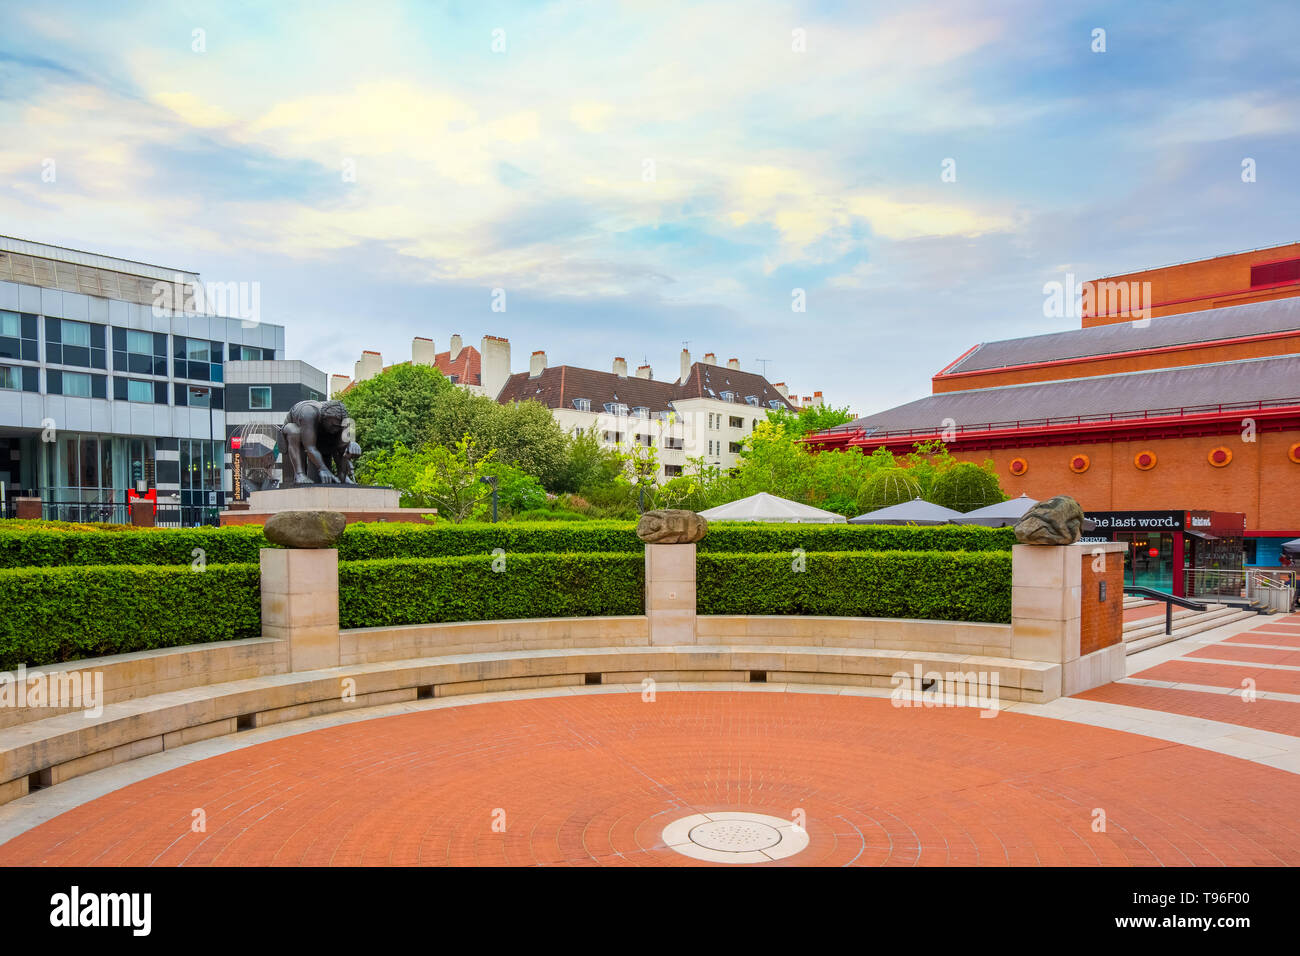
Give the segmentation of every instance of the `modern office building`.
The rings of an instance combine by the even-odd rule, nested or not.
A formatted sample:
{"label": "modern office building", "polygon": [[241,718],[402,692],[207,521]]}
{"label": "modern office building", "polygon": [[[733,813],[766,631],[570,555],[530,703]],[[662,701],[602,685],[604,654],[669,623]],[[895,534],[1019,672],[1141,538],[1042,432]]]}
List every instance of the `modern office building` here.
{"label": "modern office building", "polygon": [[[273,413],[284,368],[302,363],[284,363],[284,327],[265,323],[243,306],[256,301],[238,283],[204,283],[197,273],[0,236],[0,478],[7,500],[21,494],[41,497],[46,517],[122,521],[127,489],[155,489],[160,505],[180,506],[171,519],[187,524],[212,520],[224,503],[230,479],[224,470],[228,398],[242,415],[265,394],[252,389],[270,387]],[[323,374],[297,370],[322,390]],[[227,365],[240,370],[237,389],[227,379]]]}
{"label": "modern office building", "polygon": [[[1280,543],[1300,536],[1300,297],[1300,246],[1291,245],[1124,276],[1124,282],[1151,283],[1153,306],[1163,302],[1172,310],[1138,319],[1084,315],[1080,329],[974,345],[933,377],[931,396],[865,416],[811,438],[824,448],[910,450],[916,441],[943,440],[956,457],[994,462],[1006,492],[1040,499],[1061,493],[1075,497],[1089,514],[1107,517],[1103,535],[1130,542],[1130,570],[1144,569],[1179,594],[1206,569],[1195,566],[1199,557],[1226,571],[1229,565],[1278,566]],[[1133,525],[1115,524],[1115,514],[1135,516]],[[1226,555],[1225,542],[1234,542],[1235,560]]]}

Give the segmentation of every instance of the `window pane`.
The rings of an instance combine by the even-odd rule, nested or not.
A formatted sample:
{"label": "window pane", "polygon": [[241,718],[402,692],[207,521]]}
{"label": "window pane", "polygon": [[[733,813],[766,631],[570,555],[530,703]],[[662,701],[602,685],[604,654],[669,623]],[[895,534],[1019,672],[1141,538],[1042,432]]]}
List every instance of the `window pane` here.
{"label": "window pane", "polygon": [[271,408],[271,391],[270,387],[250,387],[249,394],[249,405],[250,409],[259,410],[266,410]]}
{"label": "window pane", "polygon": [[19,337],[20,333],[20,316],[16,313],[4,311],[0,311],[0,335],[14,337]]}
{"label": "window pane", "polygon": [[206,340],[186,339],[186,356],[189,361],[201,361],[205,362],[210,361],[210,351],[209,344]]}
{"label": "window pane", "polygon": [[0,388],[11,389],[21,389],[21,374],[19,368],[4,366],[0,368]]}
{"label": "window pane", "polygon": [[241,346],[240,351],[240,358],[243,360],[262,360],[262,349],[245,346]]}
{"label": "window pane", "polygon": [[76,438],[65,438],[63,445],[65,470],[63,472],[65,479],[65,487],[77,487],[78,483],[77,450],[78,444]]}
{"label": "window pane", "polygon": [[94,488],[98,486],[98,455],[97,440],[93,438],[83,438],[80,445],[79,456],[81,469],[80,474],[80,486],[84,488]]}
{"label": "window pane", "polygon": [[211,390],[192,387],[188,387],[188,400],[187,404],[191,407],[196,407],[205,408],[210,407],[211,397]]}
{"label": "window pane", "polygon": [[153,403],[154,399],[154,394],[153,383],[148,381],[134,380],[128,380],[128,401]]}
{"label": "window pane", "polygon": [[127,351],[152,356],[154,343],[152,333],[134,330],[127,330]]}
{"label": "window pane", "polygon": [[84,323],[63,320],[62,325],[62,344],[89,348],[91,344],[90,337],[90,326]]}
{"label": "window pane", "polygon": [[62,395],[76,397],[91,397],[91,377],[87,374],[65,372],[62,377]]}

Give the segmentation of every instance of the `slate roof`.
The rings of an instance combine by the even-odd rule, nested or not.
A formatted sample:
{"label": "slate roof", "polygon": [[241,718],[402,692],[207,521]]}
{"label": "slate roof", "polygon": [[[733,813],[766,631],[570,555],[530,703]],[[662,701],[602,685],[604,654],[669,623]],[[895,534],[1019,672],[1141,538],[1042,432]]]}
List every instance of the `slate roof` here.
{"label": "slate roof", "polygon": [[1024,364],[1140,350],[1275,332],[1300,330],[1300,299],[1295,297],[1153,318],[1144,327],[1125,322],[981,344],[946,372],[950,373],[992,369]]}
{"label": "slate roof", "polygon": [[1044,419],[1072,419],[1078,416],[1141,416],[1143,412],[1238,403],[1273,402],[1291,398],[1300,405],[1300,355],[1220,363],[937,394],[862,417],[828,432],[868,429],[873,434],[919,429],[938,432],[947,418],[962,428],[999,423],[1040,423]]}
{"label": "slate roof", "polygon": [[515,373],[508,378],[498,398],[501,403],[533,399],[551,408],[574,408],[574,399],[588,399],[591,403],[591,412],[602,412],[606,404],[625,403],[629,408],[647,407],[651,414],[670,410],[674,401],[692,398],[708,398],[720,400],[722,391],[733,391],[735,404],[749,408],[744,399],[752,394],[758,398],[758,409],[767,410],[769,401],[778,400],[789,410],[795,409],[762,375],[694,362],[684,384],[654,380],[564,365],[548,367],[535,379],[526,372]]}

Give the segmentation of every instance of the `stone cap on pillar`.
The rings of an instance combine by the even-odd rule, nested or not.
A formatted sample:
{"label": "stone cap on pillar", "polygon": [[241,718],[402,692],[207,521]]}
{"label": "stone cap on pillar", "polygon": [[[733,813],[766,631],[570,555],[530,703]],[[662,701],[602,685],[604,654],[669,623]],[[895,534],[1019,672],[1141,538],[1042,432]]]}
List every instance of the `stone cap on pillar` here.
{"label": "stone cap on pillar", "polygon": [[689,544],[697,542],[707,535],[708,521],[697,513],[688,510],[672,509],[662,509],[645,512],[638,521],[636,532],[639,538],[648,544]]}

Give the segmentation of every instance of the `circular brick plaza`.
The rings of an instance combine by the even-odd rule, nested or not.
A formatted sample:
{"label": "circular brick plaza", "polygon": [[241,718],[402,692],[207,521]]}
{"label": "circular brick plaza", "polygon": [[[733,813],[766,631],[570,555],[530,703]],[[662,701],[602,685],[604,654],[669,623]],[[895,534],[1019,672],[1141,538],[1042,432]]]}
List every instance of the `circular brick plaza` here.
{"label": "circular brick plaza", "polygon": [[149,865],[727,865],[678,853],[663,842],[665,828],[683,819],[717,849],[737,840],[770,846],[755,827],[696,827],[708,814],[748,814],[800,824],[807,836],[793,855],[753,865],[1231,865],[1300,863],[1300,776],[1244,760],[1161,740],[1062,720],[1003,712],[990,719],[969,708],[896,708],[884,698],[795,693],[661,691],[652,702],[635,693],[572,694],[440,708],[352,722],[257,744],[160,773],[83,804],[0,845],[0,864]]}

